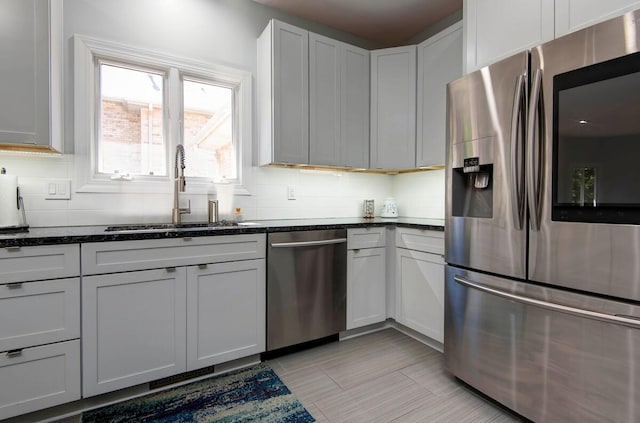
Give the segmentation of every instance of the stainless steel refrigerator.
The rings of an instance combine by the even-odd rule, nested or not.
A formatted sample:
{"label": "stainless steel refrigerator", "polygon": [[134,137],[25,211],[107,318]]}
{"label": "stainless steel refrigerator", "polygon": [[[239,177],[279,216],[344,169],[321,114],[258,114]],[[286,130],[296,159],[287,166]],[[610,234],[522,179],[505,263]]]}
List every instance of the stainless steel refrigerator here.
{"label": "stainless steel refrigerator", "polygon": [[640,12],[634,12],[558,39],[469,74],[447,85],[448,133],[446,180],[446,215],[445,364],[455,376],[522,415],[537,422],[640,422],[640,165]]}

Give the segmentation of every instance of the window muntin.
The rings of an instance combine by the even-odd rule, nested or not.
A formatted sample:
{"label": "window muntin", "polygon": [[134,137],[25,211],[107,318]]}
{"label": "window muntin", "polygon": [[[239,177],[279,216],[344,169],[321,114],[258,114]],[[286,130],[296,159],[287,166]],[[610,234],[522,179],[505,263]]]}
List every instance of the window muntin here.
{"label": "window muntin", "polygon": [[111,174],[150,175],[167,176],[166,156],[167,152],[164,115],[165,111],[164,96],[165,74],[154,70],[139,68],[125,64],[98,61],[99,81],[97,156],[97,174]]}
{"label": "window muntin", "polygon": [[188,165],[185,170],[185,175],[191,177],[204,177],[211,178],[215,181],[222,180],[234,180],[238,178],[238,150],[236,113],[235,102],[236,92],[235,87],[214,82],[214,81],[184,77],[182,83],[183,102],[182,111],[183,144],[188,161]]}

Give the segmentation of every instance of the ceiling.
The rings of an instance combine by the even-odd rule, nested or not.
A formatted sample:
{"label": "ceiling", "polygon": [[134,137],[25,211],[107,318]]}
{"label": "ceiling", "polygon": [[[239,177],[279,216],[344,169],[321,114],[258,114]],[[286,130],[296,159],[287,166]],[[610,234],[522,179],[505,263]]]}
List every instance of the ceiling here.
{"label": "ceiling", "polygon": [[401,45],[406,41],[446,17],[462,8],[462,0],[253,0],[259,3],[272,7],[308,20],[320,23],[374,42],[383,47]]}

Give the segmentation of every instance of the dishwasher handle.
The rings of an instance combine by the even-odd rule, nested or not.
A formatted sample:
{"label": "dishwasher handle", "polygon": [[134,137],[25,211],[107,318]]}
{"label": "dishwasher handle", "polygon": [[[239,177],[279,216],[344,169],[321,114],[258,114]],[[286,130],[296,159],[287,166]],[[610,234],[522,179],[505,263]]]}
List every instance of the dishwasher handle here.
{"label": "dishwasher handle", "polygon": [[336,239],[322,240],[308,241],[290,242],[272,243],[271,246],[273,248],[294,248],[299,247],[318,246],[336,244],[345,243],[347,240],[347,238],[334,238]]}

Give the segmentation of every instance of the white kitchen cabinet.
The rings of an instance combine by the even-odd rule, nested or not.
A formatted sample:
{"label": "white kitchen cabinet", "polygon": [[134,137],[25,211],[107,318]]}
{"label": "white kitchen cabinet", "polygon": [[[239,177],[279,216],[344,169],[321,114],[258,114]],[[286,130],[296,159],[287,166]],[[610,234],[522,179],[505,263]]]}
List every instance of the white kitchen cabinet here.
{"label": "white kitchen cabinet", "polygon": [[83,396],[87,397],[123,388],[180,373],[186,371],[186,268],[181,267],[83,277],[82,310]]}
{"label": "white kitchen cabinet", "polygon": [[75,278],[42,281],[13,283],[0,285],[0,352],[80,338],[80,278]]}
{"label": "white kitchen cabinet", "polygon": [[[0,250],[0,420],[64,403],[80,399],[80,293],[79,244],[68,245],[9,247]],[[61,279],[50,279],[59,276],[74,276]]]}
{"label": "white kitchen cabinet", "polygon": [[446,84],[462,76],[462,23],[459,22],[431,37],[418,45],[417,102],[416,167],[440,165],[445,165],[446,127]]}
{"label": "white kitchen cabinet", "polygon": [[561,36],[623,14],[630,11],[640,8],[640,1],[634,0],[609,0],[605,1],[599,0],[555,0],[555,37],[557,38]]}
{"label": "white kitchen cabinet", "polygon": [[395,261],[396,279],[396,300],[395,315],[396,321],[441,343],[444,339],[444,245],[443,232],[398,227],[396,231],[396,256]]}
{"label": "white kitchen cabinet", "polygon": [[337,166],[341,161],[341,50],[341,42],[317,34],[309,33],[309,40],[309,139],[309,163],[317,165],[332,165]]}
{"label": "white kitchen cabinet", "polygon": [[358,249],[351,249],[347,251],[347,330],[356,328],[384,321],[386,317],[386,284],[385,275],[386,247]]}
{"label": "white kitchen cabinet", "polygon": [[371,150],[370,167],[376,169],[402,169],[415,167],[416,137],[416,45],[371,51]]}
{"label": "white kitchen cabinet", "polygon": [[261,259],[196,266],[190,266],[187,270],[187,371],[236,359],[265,351],[266,285],[265,260]]}
{"label": "white kitchen cabinet", "polygon": [[282,163],[305,164],[309,162],[309,93],[308,80],[309,59],[308,32],[301,29],[276,20],[271,20],[258,39],[258,58],[257,81],[259,150],[258,155],[258,164]]}
{"label": "white kitchen cabinet", "polygon": [[464,50],[465,74],[492,63],[550,40],[554,39],[554,0],[463,0]]}
{"label": "white kitchen cabinet", "polygon": [[370,142],[370,55],[369,51],[343,43],[342,50],[341,95],[341,134],[342,156],[341,166],[360,168],[369,168]]}
{"label": "white kitchen cabinet", "polygon": [[352,329],[384,321],[386,316],[386,227],[366,227],[349,229],[347,230],[347,330]]}
{"label": "white kitchen cabinet", "polygon": [[262,352],[265,347],[265,295],[266,279],[264,266],[266,234],[243,234],[233,235],[87,243],[82,245],[83,269],[82,309],[83,395],[87,397],[147,382],[202,367]]}
{"label": "white kitchen cabinet", "polygon": [[80,399],[80,341],[76,339],[69,341],[33,347],[9,354],[0,354],[0,420]]}
{"label": "white kitchen cabinet", "polygon": [[62,152],[62,34],[61,30],[62,16],[62,0],[2,0],[2,15],[11,21],[3,22],[3,30],[0,39],[0,104],[0,149],[26,149],[48,152]]}
{"label": "white kitchen cabinet", "polygon": [[321,165],[364,168],[368,167],[369,144],[369,52],[365,50],[320,35],[309,33],[309,120],[310,126],[309,143],[309,164]]}
{"label": "white kitchen cabinet", "polygon": [[61,245],[21,246],[10,246],[0,249],[0,283],[8,283],[80,276],[80,259],[79,244],[63,244]]}

